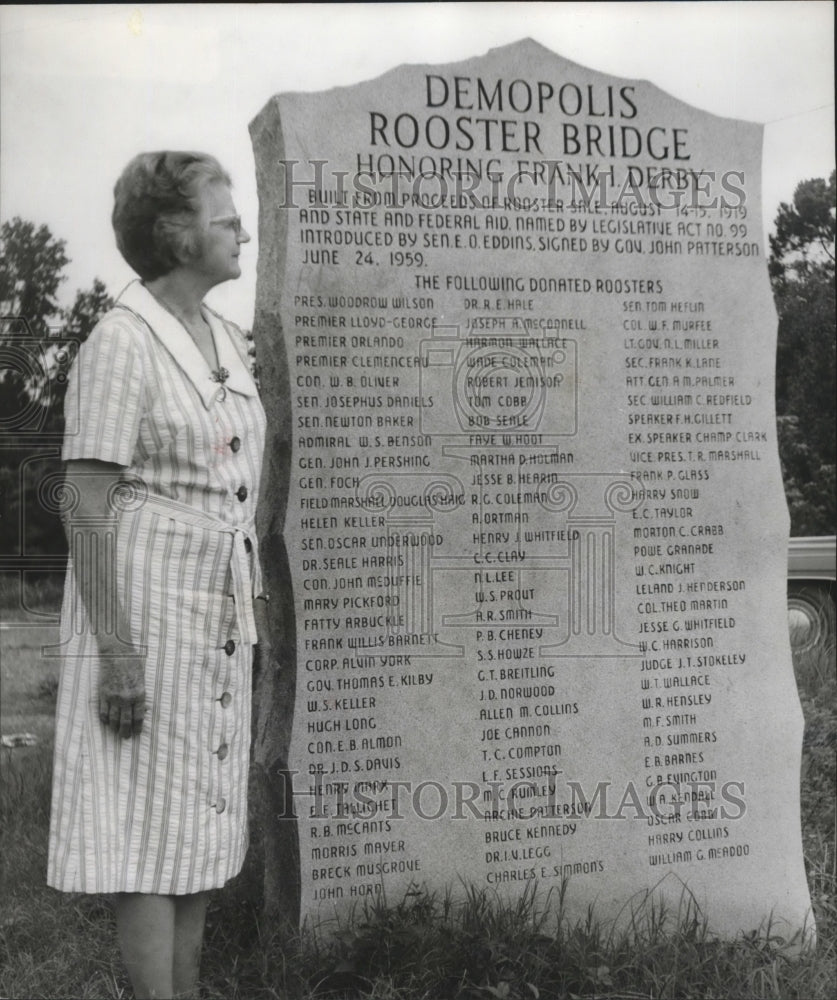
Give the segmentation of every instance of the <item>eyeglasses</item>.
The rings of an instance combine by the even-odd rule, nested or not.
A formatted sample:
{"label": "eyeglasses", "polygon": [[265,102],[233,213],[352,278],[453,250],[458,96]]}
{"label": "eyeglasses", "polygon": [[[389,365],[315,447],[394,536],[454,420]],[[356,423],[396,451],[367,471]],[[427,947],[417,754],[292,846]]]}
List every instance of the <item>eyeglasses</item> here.
{"label": "eyeglasses", "polygon": [[236,237],[240,236],[243,230],[242,221],[240,215],[232,215],[214,218],[209,220],[209,225],[222,225],[233,230]]}

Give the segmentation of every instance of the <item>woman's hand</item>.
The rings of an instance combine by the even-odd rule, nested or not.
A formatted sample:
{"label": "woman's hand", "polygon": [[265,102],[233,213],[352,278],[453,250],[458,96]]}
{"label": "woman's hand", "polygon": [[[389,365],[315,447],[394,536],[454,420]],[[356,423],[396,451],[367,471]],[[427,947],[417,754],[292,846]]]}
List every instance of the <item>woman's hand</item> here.
{"label": "woman's hand", "polygon": [[141,732],[146,709],[144,664],[143,658],[123,648],[118,652],[100,649],[99,713],[100,721],[125,739],[137,735]]}

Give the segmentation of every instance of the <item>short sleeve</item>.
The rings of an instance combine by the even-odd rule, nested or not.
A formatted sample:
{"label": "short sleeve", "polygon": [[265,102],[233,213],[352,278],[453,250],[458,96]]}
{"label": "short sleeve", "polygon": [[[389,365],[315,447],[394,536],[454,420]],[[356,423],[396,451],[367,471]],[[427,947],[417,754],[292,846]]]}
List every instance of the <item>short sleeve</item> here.
{"label": "short sleeve", "polygon": [[132,464],[143,410],[144,378],[141,336],[131,315],[123,310],[115,310],[103,318],[80,348],[69,375],[65,404],[65,429],[62,453],[62,460],[93,459],[128,467]]}

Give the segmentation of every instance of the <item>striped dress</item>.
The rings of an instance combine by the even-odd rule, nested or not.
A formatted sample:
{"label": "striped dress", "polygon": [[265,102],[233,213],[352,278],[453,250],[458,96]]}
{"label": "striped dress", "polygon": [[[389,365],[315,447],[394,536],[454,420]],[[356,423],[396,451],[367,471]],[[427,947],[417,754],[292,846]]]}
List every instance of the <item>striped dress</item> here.
{"label": "striped dress", "polygon": [[58,701],[47,881],[63,891],[186,894],[221,886],[240,870],[247,845],[247,804],[253,628],[252,599],[261,587],[253,520],[258,494],[265,428],[264,412],[246,362],[246,345],[240,330],[206,309],[221,366],[230,373],[223,387],[212,379],[207,363],[183,327],[161,307],[140,282],[134,282],[81,347],[68,384],[63,459],[95,459],[123,466],[134,487],[120,492],[114,538],[114,589],[130,624],[131,641],[145,655],[146,719],[140,735],[126,740],[101,724],[98,715],[99,661],[93,623],[77,594],[71,548],[61,620],[62,670]]}

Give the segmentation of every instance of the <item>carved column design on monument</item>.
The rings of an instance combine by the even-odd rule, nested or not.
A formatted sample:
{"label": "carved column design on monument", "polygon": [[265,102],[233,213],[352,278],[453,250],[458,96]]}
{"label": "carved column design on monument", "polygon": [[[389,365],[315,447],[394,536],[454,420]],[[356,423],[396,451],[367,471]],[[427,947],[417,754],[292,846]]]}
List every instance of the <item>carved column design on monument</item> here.
{"label": "carved column design on monument", "polygon": [[[461,655],[463,647],[438,641],[438,630],[442,624],[434,614],[433,583],[433,551],[439,526],[437,515],[456,510],[464,504],[464,486],[456,476],[442,473],[409,473],[376,473],[363,477],[358,488],[360,502],[364,509],[384,514],[388,553],[400,553],[404,563],[394,571],[386,571],[391,580],[386,592],[398,599],[393,608],[403,620],[399,623],[390,623],[387,628],[388,633],[420,638],[422,642],[410,645],[413,656]],[[399,497],[414,498],[419,502],[399,504]]]}
{"label": "carved column design on monument", "polygon": [[618,637],[615,602],[616,584],[616,539],[617,515],[630,513],[641,504],[642,492],[629,478],[607,473],[570,474],[549,486],[542,506],[550,512],[565,514],[567,518],[567,536],[570,541],[568,594],[567,601],[568,627],[561,642],[541,647],[541,655],[594,657],[639,655],[638,646]]}
{"label": "carved column design on monument", "polygon": [[[434,323],[429,336],[418,343],[423,364],[419,371],[422,392],[434,398],[436,406],[422,408],[419,413],[421,430],[442,445],[444,455],[457,454],[457,449],[525,447],[525,442],[518,440],[519,431],[538,436],[538,446],[545,446],[576,435],[578,428],[578,344],[573,338],[551,338],[559,346],[539,344],[527,331],[524,318],[513,316],[496,316],[494,322],[503,325],[502,337],[466,330],[461,326]],[[490,378],[520,381],[512,405],[499,412],[483,380]],[[500,434],[487,444],[475,444],[473,434]]]}
{"label": "carved column design on monument", "polygon": [[[139,510],[147,500],[148,488],[140,479],[126,478],[109,487],[107,495],[107,507],[114,516],[79,518],[76,514],[80,500],[79,488],[66,480],[62,470],[46,476],[38,486],[38,501],[46,510],[58,514],[64,522],[69,538],[69,553],[76,579],[80,583],[84,576],[95,572],[98,558],[97,545],[104,545],[105,599],[104,604],[85,609],[81,596],[81,586],[77,587],[71,607],[71,630],[74,637],[89,629],[96,635],[107,635],[120,646],[124,646],[127,654],[137,651],[144,656],[146,645],[137,646],[130,638],[117,632],[117,596],[116,535],[119,516]],[[69,636],[65,641],[42,646],[42,654],[46,657],[63,657],[72,640]],[[90,534],[91,529],[97,529],[98,539]]]}

